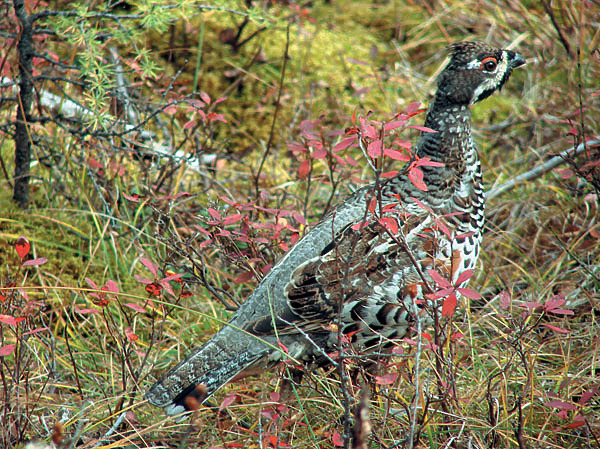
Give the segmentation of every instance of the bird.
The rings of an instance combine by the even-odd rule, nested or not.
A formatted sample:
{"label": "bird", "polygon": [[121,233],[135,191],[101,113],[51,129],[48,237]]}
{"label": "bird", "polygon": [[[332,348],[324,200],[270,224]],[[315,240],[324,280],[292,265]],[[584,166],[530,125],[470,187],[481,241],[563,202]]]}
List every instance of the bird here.
{"label": "bird", "polygon": [[[437,77],[437,89],[427,111],[423,129],[415,148],[416,157],[431,162],[420,167],[426,189],[417,187],[403,171],[381,182],[360,188],[330,212],[277,262],[221,330],[205,343],[194,350],[146,392],[145,397],[150,404],[163,408],[168,415],[187,416],[219,389],[231,381],[289,360],[311,366],[324,366],[333,363],[342,336],[361,354],[375,353],[413,332],[418,321],[425,326],[432,323],[425,296],[435,283],[432,269],[456,283],[464,273],[475,268],[482,241],[485,195],[479,158],[471,130],[470,106],[485,99],[504,86],[513,70],[527,62],[519,53],[480,41],[462,41],[448,45],[449,61]],[[385,209],[395,225],[384,225],[369,205],[376,196],[379,208]]]}

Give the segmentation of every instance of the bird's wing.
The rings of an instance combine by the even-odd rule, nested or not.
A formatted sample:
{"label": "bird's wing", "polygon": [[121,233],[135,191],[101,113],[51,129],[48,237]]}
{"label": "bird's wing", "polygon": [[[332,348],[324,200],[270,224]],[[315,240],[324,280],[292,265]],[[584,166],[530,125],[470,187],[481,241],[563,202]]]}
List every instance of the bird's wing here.
{"label": "bird's wing", "polygon": [[287,307],[276,316],[262,316],[246,324],[245,329],[256,335],[265,335],[297,333],[299,329],[307,333],[330,332],[332,323],[338,321],[339,314],[348,315],[348,321],[360,320],[363,313],[359,313],[359,309],[368,314],[367,302],[371,308],[393,304],[405,308],[404,299],[408,296],[414,297],[421,288],[422,280],[420,272],[421,267],[433,264],[436,257],[435,238],[427,227],[427,213],[416,215],[394,215],[396,227],[388,222],[374,219],[367,223],[352,223],[347,225],[336,234],[334,239],[316,256],[303,263],[294,270],[284,288]]}

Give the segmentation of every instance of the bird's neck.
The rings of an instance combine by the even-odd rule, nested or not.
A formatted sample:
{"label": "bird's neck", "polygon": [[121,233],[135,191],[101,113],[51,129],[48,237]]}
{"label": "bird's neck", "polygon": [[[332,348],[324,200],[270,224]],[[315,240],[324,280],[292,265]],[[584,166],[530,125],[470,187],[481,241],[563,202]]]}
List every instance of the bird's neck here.
{"label": "bird's neck", "polygon": [[422,133],[417,146],[417,152],[420,157],[429,156],[433,161],[452,164],[464,159],[475,147],[471,133],[471,115],[468,105],[464,104],[460,105],[449,103],[437,97],[430,106],[428,110],[424,126],[432,129],[436,133]]}
{"label": "bird's neck", "polygon": [[417,153],[420,158],[428,157],[433,161],[443,163],[443,167],[433,167],[423,166],[424,181],[431,191],[437,191],[442,198],[449,198],[455,195],[464,196],[482,189],[481,182],[481,169],[476,147],[471,134],[471,114],[467,104],[459,105],[436,98],[429,108],[425,122],[425,126],[435,131],[434,133],[423,132],[417,145]]}

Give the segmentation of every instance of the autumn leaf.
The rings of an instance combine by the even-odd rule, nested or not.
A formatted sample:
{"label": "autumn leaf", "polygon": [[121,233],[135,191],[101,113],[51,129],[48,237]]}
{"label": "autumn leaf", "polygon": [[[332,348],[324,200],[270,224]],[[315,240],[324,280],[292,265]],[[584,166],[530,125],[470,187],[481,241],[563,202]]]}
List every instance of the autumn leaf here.
{"label": "autumn leaf", "polygon": [[7,356],[13,353],[16,347],[16,344],[10,344],[2,347],[0,347],[0,356],[5,357],[3,356]]}
{"label": "autumn leaf", "polygon": [[140,262],[150,271],[151,271],[154,276],[156,276],[158,271],[158,266],[148,259],[143,257],[141,259],[140,257]]}
{"label": "autumn leaf", "polygon": [[134,342],[134,341],[138,340],[138,336],[132,331],[131,327],[127,327],[125,331],[125,334],[127,338],[130,342]]}
{"label": "autumn leaf", "polygon": [[424,176],[423,171],[415,167],[410,170],[409,169],[408,177],[415,187],[416,187],[420,190],[424,191],[428,191],[428,189],[426,185],[423,180]]}
{"label": "autumn leaf", "polygon": [[397,379],[399,374],[395,373],[389,373],[381,376],[376,376],[375,380],[378,385],[390,385],[394,383]]}
{"label": "autumn leaf", "polygon": [[146,309],[145,309],[139,305],[134,303],[126,303],[124,305],[140,313],[145,313],[146,311]]}
{"label": "autumn leaf", "polygon": [[219,411],[221,411],[233,403],[236,397],[236,395],[235,393],[231,393],[230,395],[225,398],[222,402],[219,407]]}
{"label": "autumn leaf", "polygon": [[15,248],[21,260],[23,260],[30,250],[30,244],[27,238],[23,236],[20,236],[15,244]]}
{"label": "autumn leaf", "polygon": [[47,258],[45,257],[40,257],[42,258],[38,258],[26,261],[21,265],[25,266],[37,266],[45,264],[47,262]]}
{"label": "autumn leaf", "polygon": [[335,431],[332,436],[332,441],[334,445],[340,447],[344,446],[344,440],[341,434],[337,431]]}
{"label": "autumn leaf", "polygon": [[442,316],[446,316],[449,317],[453,315],[455,311],[457,304],[457,298],[455,293],[453,291],[448,297],[444,299],[442,306]]}
{"label": "autumn leaf", "polygon": [[253,271],[249,270],[244,272],[237,276],[234,280],[235,283],[242,283],[247,282],[253,278]]}
{"label": "autumn leaf", "polygon": [[156,282],[151,282],[153,283],[148,284],[145,286],[145,290],[152,296],[159,296],[163,288],[160,284]]}
{"label": "autumn leaf", "polygon": [[310,166],[310,161],[307,159],[302,162],[298,168],[298,178],[301,179],[305,179],[308,175],[310,171],[311,165]]}

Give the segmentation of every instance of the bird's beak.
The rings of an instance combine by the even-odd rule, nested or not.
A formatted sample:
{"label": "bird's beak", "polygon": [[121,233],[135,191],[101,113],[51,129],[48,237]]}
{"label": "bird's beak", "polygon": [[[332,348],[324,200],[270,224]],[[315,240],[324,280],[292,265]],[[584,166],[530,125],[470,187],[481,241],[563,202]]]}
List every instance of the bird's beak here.
{"label": "bird's beak", "polygon": [[511,54],[511,60],[510,64],[512,69],[514,69],[523,65],[527,62],[525,58],[523,58],[520,54],[512,52],[509,52],[513,54]]}

